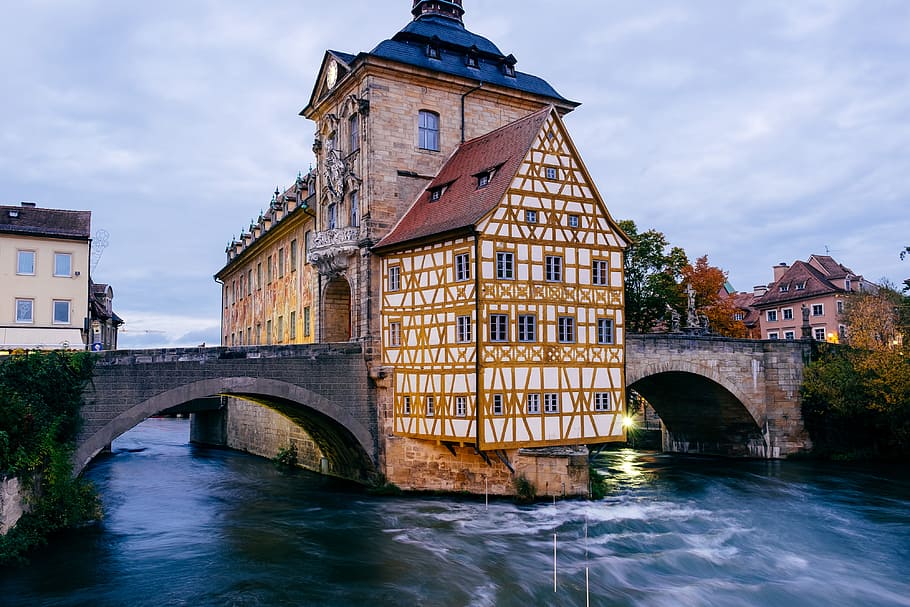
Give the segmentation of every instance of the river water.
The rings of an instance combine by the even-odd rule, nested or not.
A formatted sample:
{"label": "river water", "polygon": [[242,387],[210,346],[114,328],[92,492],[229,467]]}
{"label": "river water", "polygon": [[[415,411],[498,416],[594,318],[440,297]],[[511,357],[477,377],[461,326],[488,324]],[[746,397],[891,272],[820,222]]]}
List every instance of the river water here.
{"label": "river water", "polygon": [[[329,605],[460,606],[625,605],[673,606],[688,605],[910,605],[910,474],[897,468],[843,467],[805,463],[728,461],[683,458],[628,450],[600,455],[597,466],[610,479],[608,496],[597,502],[572,500],[518,506],[509,501],[434,497],[374,497],[307,472],[277,470],[269,461],[234,452],[190,446],[187,420],[151,419],[115,441],[112,454],[95,462],[86,473],[101,493],[105,509],[103,522],[55,537],[50,545],[34,554],[30,565],[0,570],[0,606],[264,606]],[[554,593],[554,533],[556,537],[556,589]]]}

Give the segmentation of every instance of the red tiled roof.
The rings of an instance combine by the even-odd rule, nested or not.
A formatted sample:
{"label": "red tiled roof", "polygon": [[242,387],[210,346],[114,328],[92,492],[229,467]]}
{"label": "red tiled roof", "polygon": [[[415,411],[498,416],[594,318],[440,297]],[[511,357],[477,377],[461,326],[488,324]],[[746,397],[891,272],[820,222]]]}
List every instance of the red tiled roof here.
{"label": "red tiled roof", "polygon": [[854,275],[853,271],[839,263],[830,256],[826,255],[816,255],[814,254],[810,256],[808,263],[813,266],[817,265],[820,270],[826,275],[828,279],[837,279],[846,277],[848,275]]}
{"label": "red tiled roof", "polygon": [[46,237],[85,240],[90,239],[91,223],[91,212],[41,208],[33,206],[0,206],[0,233],[4,233]]}
{"label": "red tiled roof", "polygon": [[[487,134],[462,144],[457,148],[433,180],[389,233],[376,245],[375,249],[383,249],[440,234],[449,233],[473,226],[500,203],[541,128],[554,108],[550,106]],[[478,188],[477,175],[491,169],[496,170],[486,187]],[[436,201],[430,201],[430,191],[445,186],[442,196]]]}
{"label": "red tiled roof", "polygon": [[[770,285],[767,293],[761,297],[755,299],[754,305],[760,308],[773,304],[796,301],[837,292],[844,292],[844,289],[834,285],[822,271],[806,262],[797,260],[779,279]],[[805,285],[803,289],[796,289],[799,284]],[[782,292],[781,287],[787,289]]]}

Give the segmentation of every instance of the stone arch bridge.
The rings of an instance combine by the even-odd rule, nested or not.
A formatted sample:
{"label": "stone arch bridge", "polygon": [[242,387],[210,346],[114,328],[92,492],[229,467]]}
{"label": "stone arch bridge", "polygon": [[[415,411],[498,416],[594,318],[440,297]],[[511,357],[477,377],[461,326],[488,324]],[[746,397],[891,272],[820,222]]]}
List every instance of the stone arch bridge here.
{"label": "stone arch bridge", "polygon": [[[234,397],[282,417],[308,437],[321,461],[317,469],[332,475],[364,481],[380,470],[381,434],[379,430],[376,388],[370,378],[361,345],[355,343],[201,348],[104,352],[98,357],[92,382],[86,387],[82,430],[77,440],[76,467],[79,472],[118,436],[152,415],[171,411],[195,411],[193,438],[200,442],[233,446],[226,438],[225,397]],[[628,335],[626,350],[626,383],[650,402],[664,422],[664,450],[761,457],[783,457],[808,447],[798,402],[798,390],[812,344],[670,335]]]}

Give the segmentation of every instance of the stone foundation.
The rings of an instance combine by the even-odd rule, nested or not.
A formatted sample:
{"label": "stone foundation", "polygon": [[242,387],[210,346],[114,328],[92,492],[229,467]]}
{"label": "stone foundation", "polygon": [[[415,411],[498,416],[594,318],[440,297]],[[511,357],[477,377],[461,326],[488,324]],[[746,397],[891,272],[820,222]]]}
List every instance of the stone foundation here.
{"label": "stone foundation", "polygon": [[385,445],[385,473],[388,480],[404,490],[431,491],[509,496],[517,494],[514,483],[516,477],[523,476],[534,485],[538,496],[589,496],[588,452],[586,448],[525,449],[504,451],[505,456],[515,473],[494,453],[487,453],[488,462],[471,447],[453,446],[454,454],[444,445],[402,437],[388,436]]}

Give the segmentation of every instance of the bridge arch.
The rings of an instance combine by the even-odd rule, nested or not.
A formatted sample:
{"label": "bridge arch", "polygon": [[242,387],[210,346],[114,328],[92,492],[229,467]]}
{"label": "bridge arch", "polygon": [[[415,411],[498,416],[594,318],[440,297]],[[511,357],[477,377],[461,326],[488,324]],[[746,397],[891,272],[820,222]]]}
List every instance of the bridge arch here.
{"label": "bridge arch", "polygon": [[376,450],[373,437],[368,428],[352,416],[348,411],[321,395],[301,386],[278,380],[258,377],[223,377],[195,381],[165,391],[132,405],[85,439],[78,445],[75,457],[76,474],[80,473],[89,462],[116,438],[151,416],[195,400],[220,395],[233,396],[275,409],[308,431],[321,450],[329,456],[347,460],[338,464],[340,469],[375,468],[376,463],[372,455]]}
{"label": "bridge arch", "polygon": [[764,455],[765,449],[763,403],[759,403],[736,383],[718,371],[716,367],[694,361],[668,359],[663,361],[627,369],[626,385],[646,399],[662,419],[667,432],[664,443],[665,449],[673,451],[690,451],[726,455]]}

